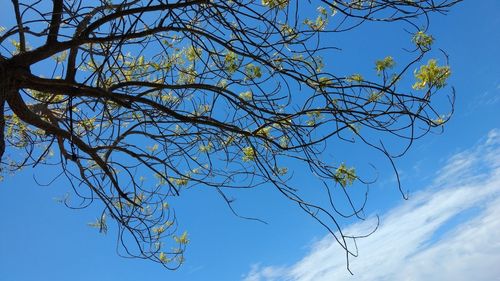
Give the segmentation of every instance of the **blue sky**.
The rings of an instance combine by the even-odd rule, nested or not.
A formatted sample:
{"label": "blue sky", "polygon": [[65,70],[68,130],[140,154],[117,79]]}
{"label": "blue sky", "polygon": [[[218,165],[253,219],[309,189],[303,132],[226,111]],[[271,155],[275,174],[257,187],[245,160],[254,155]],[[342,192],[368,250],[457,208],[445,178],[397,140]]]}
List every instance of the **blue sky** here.
{"label": "blue sky", "polygon": [[[68,187],[60,184],[48,187],[38,187],[32,179],[53,171],[29,170],[7,177],[0,185],[0,215],[2,227],[0,231],[0,281],[44,280],[124,280],[334,280],[453,280],[489,280],[500,274],[494,265],[500,263],[500,237],[494,235],[500,224],[494,214],[499,212],[500,200],[500,66],[499,2],[494,0],[466,1],[455,7],[448,16],[433,16],[430,31],[437,39],[436,47],[445,49],[450,57],[453,74],[448,82],[458,90],[455,113],[442,135],[430,135],[415,144],[408,154],[397,162],[405,189],[410,191],[410,199],[404,202],[397,190],[393,174],[384,168],[383,158],[377,163],[381,168],[378,182],[372,186],[368,210],[381,216],[381,228],[374,235],[359,241],[360,257],[352,260],[353,277],[346,271],[343,253],[320,226],[293,205],[265,189],[238,192],[238,206],[243,214],[259,217],[267,221],[268,225],[236,218],[214,191],[199,189],[187,191],[177,207],[181,227],[189,231],[191,240],[186,255],[186,263],[179,271],[170,272],[151,262],[121,258],[116,255],[116,238],[113,226],[105,237],[86,225],[98,216],[98,209],[70,210],[55,202],[53,198],[64,196]],[[358,55],[352,65],[362,64],[371,54],[369,43],[344,46],[345,52]],[[361,29],[350,36],[363,35],[367,43],[380,39],[368,30]],[[369,220],[363,224],[353,224],[346,228],[354,232],[366,229]],[[373,51],[378,53],[399,51],[401,44]],[[297,172],[297,183],[307,185],[309,179]],[[353,155],[354,161],[363,156]]]}

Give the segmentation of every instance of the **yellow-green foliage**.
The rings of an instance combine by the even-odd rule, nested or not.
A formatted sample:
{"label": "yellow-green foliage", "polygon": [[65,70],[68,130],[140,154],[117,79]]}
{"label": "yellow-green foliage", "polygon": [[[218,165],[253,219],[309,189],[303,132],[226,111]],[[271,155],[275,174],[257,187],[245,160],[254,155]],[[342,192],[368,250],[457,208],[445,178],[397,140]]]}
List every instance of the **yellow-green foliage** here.
{"label": "yellow-green foliage", "polygon": [[413,86],[414,89],[418,90],[422,89],[426,87],[435,87],[438,89],[443,87],[446,85],[446,81],[451,74],[451,69],[447,66],[438,66],[436,60],[432,59],[428,61],[427,65],[422,65],[419,70],[415,72],[415,77],[417,81]]}
{"label": "yellow-green foliage", "polygon": [[310,111],[309,113],[308,111],[306,115],[309,117],[309,120],[305,123],[309,126],[314,126],[318,120],[322,119],[323,116],[322,115],[320,111]]}
{"label": "yellow-green foliage", "polygon": [[189,66],[188,68],[181,70],[180,69],[178,83],[181,84],[191,84],[195,83],[198,74],[195,70],[193,66]]}
{"label": "yellow-green foliage", "polygon": [[185,52],[186,56],[186,58],[190,61],[194,61],[201,57],[202,51],[202,49],[201,48],[197,48],[193,46],[191,46],[187,48]]}
{"label": "yellow-green foliage", "polygon": [[244,147],[242,150],[243,154],[242,160],[246,162],[250,161],[254,161],[255,159],[255,151],[253,147],[249,146],[248,147]]}
{"label": "yellow-green foliage", "polygon": [[158,150],[159,149],[159,145],[156,143],[152,146],[146,146],[146,149],[151,152],[153,153],[154,152]]}
{"label": "yellow-green foliage", "polygon": [[362,82],[364,79],[362,75],[358,74],[354,74],[350,76],[347,80],[347,81],[352,82]]}
{"label": "yellow-green foliage", "polygon": [[163,224],[162,226],[153,228],[152,231],[154,233],[158,235],[161,235],[164,231],[165,233],[165,227]]}
{"label": "yellow-green foliage", "polygon": [[262,5],[272,8],[285,9],[288,5],[290,0],[263,0],[261,1]]}
{"label": "yellow-green foliage", "polygon": [[206,145],[200,145],[199,147],[199,151],[203,153],[206,153],[211,152],[214,147],[212,142],[208,142],[208,144]]}
{"label": "yellow-green foliage", "polygon": [[53,56],[53,59],[58,63],[64,62],[66,60],[67,56],[67,51],[64,51],[58,54]]}
{"label": "yellow-green foliage", "polygon": [[362,9],[363,7],[368,1],[364,0],[351,0],[351,2],[349,4],[350,7],[354,9]]}
{"label": "yellow-green foliage", "polygon": [[381,93],[373,92],[372,92],[369,97],[368,100],[370,102],[375,102],[379,100],[382,95]]}
{"label": "yellow-green foliage", "polygon": [[290,138],[287,136],[283,136],[279,139],[279,143],[281,147],[286,148],[287,148],[290,142]]}
{"label": "yellow-green foliage", "polygon": [[160,92],[157,94],[161,95],[161,99],[163,102],[170,103],[178,103],[180,100],[181,99],[176,96],[174,96],[172,92],[170,92],[167,94],[163,94]]}
{"label": "yellow-green foliage", "polygon": [[13,147],[19,148],[23,148],[27,146],[30,142],[30,138],[35,135],[42,136],[46,133],[44,130],[31,127],[28,127],[17,115],[13,114],[14,115],[6,115],[5,118],[6,123],[5,132],[5,136],[10,142]]}
{"label": "yellow-green foliage", "polygon": [[167,263],[171,261],[170,260],[164,252],[160,252],[159,256],[159,260],[163,263]]}
{"label": "yellow-green foliage", "polygon": [[97,126],[96,121],[96,117],[94,117],[92,118],[82,119],[78,124],[78,126],[86,130],[86,131],[90,131],[94,130]]}
{"label": "yellow-green foliage", "polygon": [[320,89],[324,89],[328,87],[328,86],[333,84],[333,80],[327,77],[320,77],[318,80],[318,88]]}
{"label": "yellow-green foliage", "polygon": [[276,172],[279,176],[283,176],[287,174],[288,172],[288,168],[286,167],[276,167]]}
{"label": "yellow-green foliage", "polygon": [[394,67],[395,63],[393,58],[390,56],[388,56],[381,60],[377,60],[375,63],[375,67],[378,74],[379,74],[385,70]]}
{"label": "yellow-green foliage", "polygon": [[224,62],[225,70],[230,74],[234,73],[238,68],[239,64],[238,56],[234,52],[228,51],[225,56],[224,58]]}
{"label": "yellow-green foliage", "polygon": [[180,244],[188,244],[189,242],[187,235],[188,235],[186,231],[180,236],[181,237],[174,236],[175,241]]}
{"label": "yellow-green foliage", "polygon": [[283,24],[281,27],[281,32],[282,36],[286,38],[286,40],[291,40],[295,39],[298,35],[296,30],[292,27],[286,24]]}
{"label": "yellow-green foliage", "polygon": [[417,46],[426,50],[430,49],[431,45],[433,44],[434,38],[431,36],[427,34],[422,31],[419,31],[413,36],[413,40],[412,40]]}
{"label": "yellow-green foliage", "polygon": [[245,91],[247,92],[243,92],[239,94],[239,97],[244,100],[247,101],[252,100],[253,98],[253,93],[250,91]]}
{"label": "yellow-green foliage", "polygon": [[267,138],[272,138],[271,134],[270,133],[270,132],[272,128],[273,127],[265,127],[261,129],[259,129],[256,133],[256,134]]}
{"label": "yellow-green foliage", "polygon": [[251,79],[258,78],[262,77],[262,73],[260,67],[250,63],[245,66],[245,73],[248,79]]}
{"label": "yellow-green foliage", "polygon": [[440,116],[436,119],[432,120],[432,122],[434,126],[438,126],[443,125],[446,121],[446,116]]}
{"label": "yellow-green foliage", "polygon": [[353,184],[354,180],[356,180],[357,177],[355,172],[355,168],[351,167],[352,168],[347,168],[343,162],[337,169],[335,175],[335,180],[343,187],[345,187]]}
{"label": "yellow-green foliage", "polygon": [[189,182],[188,178],[183,176],[183,177],[175,179],[173,178],[169,178],[170,182],[171,182],[178,186],[178,187],[187,186]]}
{"label": "yellow-green foliage", "polygon": [[31,90],[29,91],[33,98],[43,102],[58,103],[63,101],[64,100],[64,96],[63,95],[53,94],[42,92],[34,90]]}
{"label": "yellow-green foliage", "polygon": [[308,25],[311,29],[317,31],[321,31],[325,29],[328,23],[328,15],[327,10],[323,7],[318,7],[317,10],[319,14],[318,15],[314,21],[307,19],[304,20],[304,24]]}
{"label": "yellow-green foliage", "polygon": [[87,224],[91,227],[99,229],[99,232],[106,234],[108,226],[107,228],[106,218],[106,214],[103,214],[100,218],[96,219],[97,220],[93,223],[91,223]]}

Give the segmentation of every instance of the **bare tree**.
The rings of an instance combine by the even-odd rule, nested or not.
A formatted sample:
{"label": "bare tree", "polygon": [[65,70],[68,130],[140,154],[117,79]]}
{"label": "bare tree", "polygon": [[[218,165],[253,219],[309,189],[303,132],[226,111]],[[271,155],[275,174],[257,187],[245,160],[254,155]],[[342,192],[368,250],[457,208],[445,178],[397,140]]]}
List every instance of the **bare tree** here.
{"label": "bare tree", "polygon": [[[177,233],[176,215],[168,203],[170,197],[181,195],[183,190],[196,185],[219,192],[233,212],[232,201],[225,193],[229,189],[254,187],[266,184],[296,204],[328,229],[345,251],[347,257],[358,255],[347,241],[357,238],[343,233],[338,218],[362,219],[363,202],[353,200],[350,185],[364,182],[349,165],[330,159],[326,153],[333,142],[359,142],[379,151],[390,160],[397,157],[379,141],[366,135],[395,136],[409,148],[414,140],[445,123],[450,115],[442,116],[433,103],[434,93],[445,86],[451,69],[445,65],[439,66],[435,60],[423,61],[425,55],[431,50],[433,39],[425,30],[430,12],[443,13],[460,0],[310,0],[236,0],[232,1],[204,0],[159,0],[93,1],[81,0],[25,1],[11,0],[13,18],[6,17],[0,36],[0,155],[2,172],[15,171],[27,166],[55,166],[71,185],[80,201],[70,207],[84,208],[96,200],[103,204],[102,216],[92,225],[107,231],[106,217],[118,222],[120,254],[153,260],[173,270],[183,262],[183,253],[188,240],[186,233]],[[412,61],[398,62],[389,56],[375,62],[376,79],[366,79],[360,74],[337,74],[323,67],[329,52],[339,51],[324,41],[327,36],[350,31],[367,22],[387,22],[402,22],[413,34],[408,41],[413,40]],[[299,163],[325,184],[306,192],[322,191],[331,204],[323,205],[302,199],[298,187],[290,184],[291,172],[286,168],[289,162]],[[350,212],[340,211],[332,201],[332,193],[338,194],[350,208]],[[399,81],[415,74],[413,87]],[[143,176],[155,177],[155,182],[145,181]],[[448,110],[454,109],[452,93]]]}

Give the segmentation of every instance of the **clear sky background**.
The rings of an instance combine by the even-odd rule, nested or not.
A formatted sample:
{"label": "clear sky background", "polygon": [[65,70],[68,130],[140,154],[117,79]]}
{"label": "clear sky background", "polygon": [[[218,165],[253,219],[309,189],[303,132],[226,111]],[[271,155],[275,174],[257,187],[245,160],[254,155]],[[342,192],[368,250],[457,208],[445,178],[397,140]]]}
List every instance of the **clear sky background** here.
{"label": "clear sky background", "polygon": [[[186,254],[186,263],[177,271],[172,272],[148,261],[120,258],[115,254],[116,238],[113,226],[105,237],[86,225],[98,216],[97,209],[71,210],[55,202],[54,198],[63,196],[69,188],[60,184],[43,187],[35,185],[34,179],[52,171],[42,169],[28,170],[6,178],[0,185],[0,281],[50,280],[55,281],[72,280],[121,281],[144,280],[244,280],[248,281],[269,280],[492,280],[500,275],[500,237],[497,232],[500,227],[500,130],[500,51],[500,0],[467,0],[452,9],[448,16],[433,16],[430,31],[437,39],[435,47],[444,48],[449,55],[453,73],[449,81],[457,90],[456,112],[441,135],[430,135],[415,144],[408,154],[397,162],[401,172],[404,188],[410,192],[410,200],[404,201],[398,193],[394,175],[383,167],[387,162],[378,162],[380,177],[372,187],[368,211],[381,217],[381,227],[374,235],[359,241],[360,256],[352,261],[353,278],[346,270],[344,254],[339,246],[331,241],[325,230],[295,206],[285,201],[276,193],[263,189],[238,193],[239,207],[243,215],[255,216],[267,221],[268,225],[236,218],[214,192],[202,189],[188,190],[177,208],[181,228],[189,231],[191,241]],[[352,43],[343,47],[354,67],[365,64],[372,52],[398,52],[402,44],[381,48],[377,42],[405,32],[381,34],[369,29],[361,29],[349,35]],[[373,221],[347,226],[350,231],[357,232],[369,227]],[[310,180],[296,171],[297,182],[306,186]],[[394,39],[396,43],[408,40],[407,36]],[[355,161],[363,156],[352,152]]]}

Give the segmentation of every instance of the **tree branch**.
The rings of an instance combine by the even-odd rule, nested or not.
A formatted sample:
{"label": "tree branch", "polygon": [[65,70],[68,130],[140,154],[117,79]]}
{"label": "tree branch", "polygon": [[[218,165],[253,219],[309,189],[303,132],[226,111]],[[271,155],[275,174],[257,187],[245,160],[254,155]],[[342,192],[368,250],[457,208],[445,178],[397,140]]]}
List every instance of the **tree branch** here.
{"label": "tree branch", "polygon": [[61,23],[63,6],[63,0],[53,0],[53,8],[49,31],[47,38],[46,44],[48,45],[52,43],[57,42],[57,39]]}
{"label": "tree branch", "polygon": [[92,158],[96,163],[105,173],[120,196],[133,205],[137,206],[137,204],[132,200],[123,191],[120,187],[115,177],[108,166],[96,152],[93,148],[88,145],[79,138],[60,128],[41,119],[38,115],[32,112],[26,105],[19,94],[20,93],[12,92],[7,96],[7,103],[14,113],[23,121],[31,125],[43,130],[52,135],[62,137],[67,140],[74,143],[77,147]]}
{"label": "tree branch", "polygon": [[[6,126],[4,113],[5,107],[5,98],[4,93],[0,93],[0,165],[4,155],[6,146],[5,143],[5,124]],[[0,91],[4,92],[4,89],[0,87]],[[1,172],[1,168],[0,166],[0,170]]]}
{"label": "tree branch", "polygon": [[18,0],[12,0],[12,1],[14,8],[17,25],[18,26],[19,38],[20,48],[19,46],[20,52],[21,53],[22,53],[26,51],[26,44],[24,32],[23,24],[19,8],[19,4]]}

